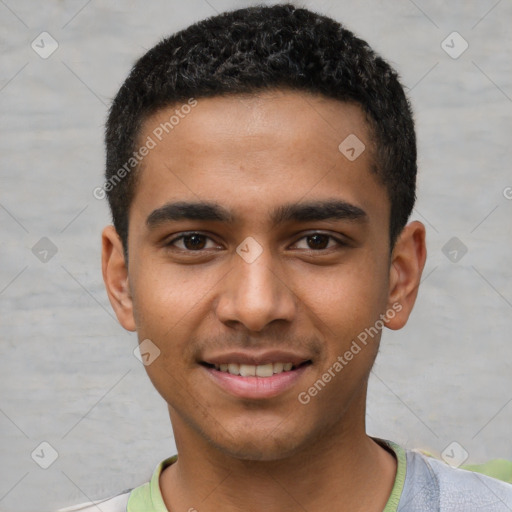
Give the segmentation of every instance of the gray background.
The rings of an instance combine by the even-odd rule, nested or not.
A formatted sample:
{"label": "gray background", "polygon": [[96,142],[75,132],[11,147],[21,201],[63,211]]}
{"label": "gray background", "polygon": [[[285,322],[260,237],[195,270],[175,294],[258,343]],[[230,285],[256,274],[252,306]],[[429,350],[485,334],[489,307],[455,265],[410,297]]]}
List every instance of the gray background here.
{"label": "gray background", "polygon": [[[28,1],[0,0],[0,170],[1,265],[0,426],[1,436],[0,511],[48,510],[116,493],[147,481],[155,465],[175,449],[165,404],[152,387],[133,351],[137,338],[119,327],[108,302],[100,273],[100,231],[110,221],[106,202],[94,198],[91,191],[103,182],[103,126],[108,105],[135,60],[162,37],[197,20],[229,8],[248,6],[251,2],[222,0],[154,1]],[[417,120],[420,171],[418,204],[413,216],[427,225],[429,254],[417,306],[407,327],[399,332],[386,331],[369,390],[368,433],[439,454],[455,440],[469,453],[469,463],[500,457],[512,459],[512,341],[512,202],[511,143],[512,79],[511,38],[512,5],[510,1],[437,2],[414,0],[303,3],[345,23],[395,65],[408,89]],[[49,32],[60,46],[48,59],[41,58],[30,46],[43,30]],[[43,440],[58,452],[58,459],[45,471],[30,456]],[[440,45],[451,32],[458,31],[470,46],[455,60]],[[48,237],[59,251],[44,263],[31,250],[42,237]],[[461,41],[447,39],[457,52]],[[443,250],[452,236],[458,239]],[[456,445],[457,458],[465,453]]]}

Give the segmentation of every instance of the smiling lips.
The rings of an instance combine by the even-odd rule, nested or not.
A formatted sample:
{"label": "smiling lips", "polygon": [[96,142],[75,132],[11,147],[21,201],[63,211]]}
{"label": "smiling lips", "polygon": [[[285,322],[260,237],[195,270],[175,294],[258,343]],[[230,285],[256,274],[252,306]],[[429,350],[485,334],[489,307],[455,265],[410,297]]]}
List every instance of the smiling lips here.
{"label": "smiling lips", "polygon": [[227,372],[233,375],[238,375],[244,377],[254,376],[259,377],[271,377],[275,374],[279,374],[285,371],[289,371],[293,369],[293,363],[289,362],[286,363],[279,362],[275,363],[271,363],[259,365],[231,363],[223,363],[219,365],[214,365],[215,369],[222,372]]}
{"label": "smiling lips", "polygon": [[291,371],[306,363],[310,362],[309,357],[289,351],[279,350],[268,351],[262,352],[255,352],[239,351],[220,354],[209,357],[202,362],[203,365],[224,373],[228,373],[232,375],[246,377],[257,377],[268,378],[281,373]]}
{"label": "smiling lips", "polygon": [[286,351],[268,351],[264,353],[235,352],[220,354],[200,362],[215,383],[230,394],[244,399],[255,399],[272,398],[291,388],[313,362],[306,356]]}

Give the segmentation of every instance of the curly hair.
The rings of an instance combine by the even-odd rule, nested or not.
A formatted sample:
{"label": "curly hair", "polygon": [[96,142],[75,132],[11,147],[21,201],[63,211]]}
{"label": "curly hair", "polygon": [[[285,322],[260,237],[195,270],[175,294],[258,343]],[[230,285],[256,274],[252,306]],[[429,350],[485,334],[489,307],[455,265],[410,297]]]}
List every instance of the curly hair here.
{"label": "curly hair", "polygon": [[127,257],[129,210],[137,183],[137,166],[112,185],[112,180],[133,156],[143,123],[150,116],[160,109],[195,98],[257,92],[279,88],[321,94],[329,98],[358,104],[365,114],[375,148],[372,168],[387,192],[391,205],[389,242],[391,247],[407,222],[415,202],[416,172],[416,140],[411,109],[396,71],[370,48],[368,44],[331,18],[288,4],[271,6],[255,6],[224,13],[201,21],[161,41],[137,61],[113,101],[106,125],[106,179],[110,186],[106,190],[114,225],[121,239]]}

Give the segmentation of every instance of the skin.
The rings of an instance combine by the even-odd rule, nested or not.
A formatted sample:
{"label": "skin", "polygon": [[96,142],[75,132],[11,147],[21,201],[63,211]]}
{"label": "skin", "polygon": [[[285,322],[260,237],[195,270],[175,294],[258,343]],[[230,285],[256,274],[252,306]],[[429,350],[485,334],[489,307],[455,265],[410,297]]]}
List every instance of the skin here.
{"label": "skin", "polygon": [[[307,93],[281,90],[252,95],[199,99],[196,107],[145,157],[129,214],[128,269],[120,240],[112,225],[103,230],[103,274],[110,301],[122,326],[138,333],[139,340],[150,339],[162,352],[145,370],[168,406],[180,460],[162,472],[160,486],[168,510],[231,511],[319,511],[333,508],[340,511],[383,511],[396,475],[396,458],[365,434],[366,385],[380,342],[380,331],[308,404],[301,404],[297,394],[308,390],[349,347],[354,339],[395,305],[395,315],[386,319],[386,328],[403,328],[414,305],[426,256],[424,226],[417,221],[406,225],[391,253],[389,243],[390,203],[385,189],[372,171],[372,146],[364,116],[360,107]],[[306,355],[311,361],[291,388],[269,399],[240,399],[215,385],[201,362],[223,351],[271,349],[282,348]],[[291,220],[275,226],[269,214],[283,204],[341,199],[367,213],[360,219]],[[163,221],[149,228],[146,220],[155,209],[174,201],[212,201],[230,211],[233,221],[183,219]],[[365,150],[355,161],[349,161],[337,147],[352,132],[367,145]],[[235,250],[248,237],[253,237],[263,249],[259,257],[249,264]],[[142,127],[141,142],[174,112],[176,106],[157,112]],[[175,240],[186,231],[198,231],[206,237]]]}

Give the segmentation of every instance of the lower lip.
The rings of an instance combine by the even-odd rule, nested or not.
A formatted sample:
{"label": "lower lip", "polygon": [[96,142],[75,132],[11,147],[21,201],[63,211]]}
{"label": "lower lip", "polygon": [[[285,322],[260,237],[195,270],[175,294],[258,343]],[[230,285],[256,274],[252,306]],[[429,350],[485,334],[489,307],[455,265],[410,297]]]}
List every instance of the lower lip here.
{"label": "lower lip", "polygon": [[214,381],[225,391],[239,398],[252,399],[265,399],[277,396],[293,387],[307,369],[309,365],[303,365],[293,370],[281,372],[270,377],[244,377],[217,370],[213,368],[203,367]]}

